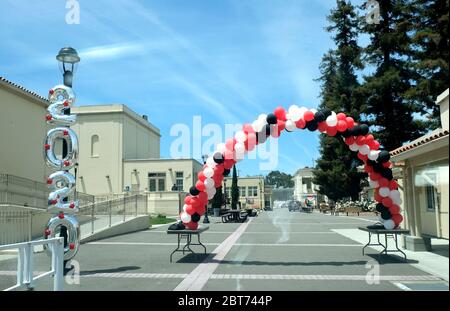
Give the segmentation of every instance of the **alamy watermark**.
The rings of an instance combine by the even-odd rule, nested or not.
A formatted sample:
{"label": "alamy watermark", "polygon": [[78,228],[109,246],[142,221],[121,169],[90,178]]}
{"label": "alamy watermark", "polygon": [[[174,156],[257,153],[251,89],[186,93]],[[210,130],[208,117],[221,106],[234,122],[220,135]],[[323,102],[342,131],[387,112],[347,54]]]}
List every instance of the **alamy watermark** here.
{"label": "alamy watermark", "polygon": [[80,263],[76,260],[72,259],[66,263],[65,269],[66,268],[71,270],[65,275],[65,280],[66,284],[71,285],[79,285],[80,283]]}
{"label": "alamy watermark", "polygon": [[[170,130],[170,136],[174,138],[170,146],[170,157],[175,159],[188,158],[193,158],[200,159],[204,155],[212,156],[215,151],[219,151],[226,141],[231,138],[234,138],[236,133],[242,130],[242,124],[225,124],[224,128],[218,124],[210,123],[203,125],[201,116],[193,116],[192,125],[181,123],[174,124]],[[260,170],[273,170],[277,168],[278,164],[278,143],[277,139],[268,134],[267,138],[261,142],[250,152],[240,152],[236,149],[234,154],[238,160],[249,159],[255,159],[259,160],[259,166]],[[251,144],[256,145],[255,136],[253,136],[253,141],[247,141],[246,144]],[[273,127],[271,131],[276,131],[277,127]]]}
{"label": "alamy watermark", "polygon": [[76,0],[67,0],[66,3],[66,9],[68,9],[68,11],[66,14],[65,19],[67,24],[80,24],[80,5],[78,1]]}
{"label": "alamy watermark", "polygon": [[378,1],[374,0],[368,0],[365,4],[365,9],[368,10],[367,15],[366,13],[365,19],[367,24],[379,24],[380,22],[380,7]]}
{"label": "alamy watermark", "polygon": [[366,262],[365,268],[369,270],[366,275],[366,283],[369,285],[378,285],[380,282],[380,266],[378,262],[373,260]]}

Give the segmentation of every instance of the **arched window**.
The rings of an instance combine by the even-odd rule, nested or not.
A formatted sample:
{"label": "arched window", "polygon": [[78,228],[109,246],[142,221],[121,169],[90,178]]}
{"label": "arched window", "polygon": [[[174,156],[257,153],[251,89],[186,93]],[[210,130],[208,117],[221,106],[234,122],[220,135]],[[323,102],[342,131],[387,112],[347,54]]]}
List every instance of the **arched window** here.
{"label": "arched window", "polygon": [[99,157],[99,136],[97,135],[93,135],[91,138],[91,157]]}

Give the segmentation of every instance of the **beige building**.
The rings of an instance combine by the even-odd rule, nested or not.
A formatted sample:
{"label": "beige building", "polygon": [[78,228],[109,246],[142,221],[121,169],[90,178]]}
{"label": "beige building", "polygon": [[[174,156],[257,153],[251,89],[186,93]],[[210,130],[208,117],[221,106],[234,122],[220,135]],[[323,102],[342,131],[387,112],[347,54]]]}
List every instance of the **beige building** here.
{"label": "beige building", "polygon": [[411,231],[411,236],[405,237],[406,248],[413,250],[422,250],[430,248],[430,238],[449,238],[449,136],[449,91],[448,89],[436,99],[436,104],[440,106],[441,123],[442,127],[407,144],[391,152],[391,160],[394,164],[395,177],[400,178],[399,183],[401,187],[403,198],[403,204],[402,208],[405,220],[402,225]]}
{"label": "beige building", "polygon": [[320,196],[316,190],[316,186],[313,182],[313,168],[306,167],[304,168],[298,169],[295,173],[293,177],[294,183],[294,200],[304,203],[306,199],[316,205],[318,204],[319,196]]}
{"label": "beige building", "polygon": [[8,174],[17,176],[34,181],[45,182],[48,172],[44,163],[43,150],[43,142],[48,128],[45,120],[46,110],[49,103],[46,99],[0,76],[0,174]]}
{"label": "beige building", "polygon": [[[253,208],[262,209],[271,205],[271,198],[270,187],[265,186],[264,176],[250,176],[248,177],[238,177],[238,183],[241,209]],[[226,192],[226,196],[231,202],[231,191],[232,179],[231,175],[225,178],[224,177],[223,186],[224,192]],[[232,208],[229,205],[228,208]]]}

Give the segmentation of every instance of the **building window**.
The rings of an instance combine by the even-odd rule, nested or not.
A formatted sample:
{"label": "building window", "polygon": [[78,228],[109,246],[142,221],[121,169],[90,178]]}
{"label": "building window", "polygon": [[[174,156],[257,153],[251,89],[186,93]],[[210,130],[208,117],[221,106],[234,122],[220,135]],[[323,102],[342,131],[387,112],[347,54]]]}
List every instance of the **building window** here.
{"label": "building window", "polygon": [[166,173],[164,172],[155,173],[157,172],[153,173],[148,173],[149,191],[152,192],[161,191],[165,191],[165,186],[166,182],[165,181],[166,177]]}
{"label": "building window", "polygon": [[184,191],[184,173],[182,172],[177,172],[175,173],[177,190],[180,191]]}
{"label": "building window", "polygon": [[427,208],[427,211],[432,212],[436,211],[435,210],[435,201],[436,203],[435,189],[433,186],[429,185],[428,184],[425,188],[426,192]]}
{"label": "building window", "polygon": [[248,189],[248,196],[251,197],[257,197],[258,195],[258,187],[256,186],[249,186]]}
{"label": "building window", "polygon": [[244,186],[240,186],[239,189],[239,193],[240,197],[245,197],[247,196],[246,191],[246,187]]}
{"label": "building window", "polygon": [[91,157],[99,157],[99,136],[97,135],[93,135],[91,138]]}

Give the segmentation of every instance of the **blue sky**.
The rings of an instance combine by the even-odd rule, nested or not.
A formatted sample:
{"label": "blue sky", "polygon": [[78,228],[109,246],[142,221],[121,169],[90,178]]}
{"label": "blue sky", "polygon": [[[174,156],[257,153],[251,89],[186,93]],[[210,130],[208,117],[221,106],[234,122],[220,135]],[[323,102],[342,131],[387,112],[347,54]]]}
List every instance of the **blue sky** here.
{"label": "blue sky", "polygon": [[[226,123],[251,123],[259,114],[271,112],[278,104],[287,108],[292,104],[313,108],[319,104],[319,83],[313,80],[319,76],[318,67],[323,54],[333,46],[330,36],[325,30],[326,16],[335,4],[333,0],[247,0],[187,1],[163,0],[159,1],[119,0],[80,0],[80,24],[70,25],[65,22],[66,10],[64,0],[0,0],[0,75],[44,96],[50,88],[62,80],[55,57],[60,47],[71,46],[77,49],[82,59],[75,77],[74,88],[77,95],[77,105],[120,103],[125,104],[138,113],[149,115],[149,121],[161,129],[161,157],[169,157],[170,146],[174,139],[169,133],[173,124],[184,123],[192,127],[192,116],[201,115],[204,124],[216,123],[222,126]],[[303,131],[283,134],[279,141],[279,170],[290,173],[303,166],[311,166],[318,155],[318,134]],[[259,169],[258,160],[245,160],[238,165],[242,175],[267,174]]]}

